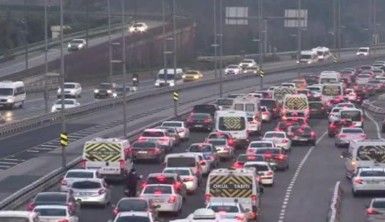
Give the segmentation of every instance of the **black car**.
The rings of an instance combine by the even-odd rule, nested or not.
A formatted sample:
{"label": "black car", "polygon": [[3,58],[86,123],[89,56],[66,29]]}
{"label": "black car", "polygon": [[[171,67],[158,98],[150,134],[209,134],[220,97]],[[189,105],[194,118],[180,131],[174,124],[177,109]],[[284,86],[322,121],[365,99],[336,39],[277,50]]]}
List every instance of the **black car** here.
{"label": "black car", "polygon": [[264,106],[268,109],[269,112],[271,112],[273,117],[278,117],[279,115],[279,111],[280,113],[279,107],[276,100],[275,99],[271,99],[263,98],[265,99],[260,99],[260,105],[261,107]]}
{"label": "black car", "polygon": [[294,144],[294,142],[301,143],[308,143],[314,146],[316,143],[316,133],[308,126],[294,126],[289,126],[287,134],[290,139]]}
{"label": "black car", "polygon": [[327,111],[324,105],[321,101],[310,101],[309,104],[310,118],[322,118],[327,116]]}
{"label": "black car", "polygon": [[311,85],[318,84],[319,82],[319,77],[316,75],[305,75],[304,78],[306,81],[307,85]]}
{"label": "black car", "polygon": [[101,98],[113,98],[117,97],[118,94],[117,89],[117,85],[114,83],[102,83],[97,87],[99,88],[94,89],[94,98],[98,99]]}
{"label": "black car", "polygon": [[209,114],[213,117],[215,113],[218,109],[219,108],[215,105],[211,104],[198,104],[200,105],[195,105],[193,108],[192,113],[204,113]]}
{"label": "black car", "polygon": [[190,130],[195,129],[204,129],[210,131],[213,129],[214,123],[213,117],[210,114],[206,113],[191,113],[187,119],[186,120],[186,125]]}

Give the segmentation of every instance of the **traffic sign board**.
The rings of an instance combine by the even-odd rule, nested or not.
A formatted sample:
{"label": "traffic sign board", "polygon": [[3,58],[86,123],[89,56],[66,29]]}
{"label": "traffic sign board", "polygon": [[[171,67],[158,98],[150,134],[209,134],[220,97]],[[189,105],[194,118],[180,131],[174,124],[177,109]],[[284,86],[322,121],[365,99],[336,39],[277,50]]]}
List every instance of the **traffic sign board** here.
{"label": "traffic sign board", "polygon": [[68,134],[64,132],[63,131],[60,135],[60,143],[63,147],[68,145]]}
{"label": "traffic sign board", "polygon": [[179,93],[175,91],[173,93],[173,99],[174,101],[178,101],[179,99]]}

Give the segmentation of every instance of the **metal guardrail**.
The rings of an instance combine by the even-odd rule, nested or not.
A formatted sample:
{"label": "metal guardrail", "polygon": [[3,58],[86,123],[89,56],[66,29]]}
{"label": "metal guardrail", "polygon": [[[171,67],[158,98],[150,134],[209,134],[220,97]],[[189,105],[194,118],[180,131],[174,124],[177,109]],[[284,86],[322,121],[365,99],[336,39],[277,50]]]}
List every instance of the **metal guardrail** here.
{"label": "metal guardrail", "polygon": [[368,110],[374,113],[380,114],[384,114],[385,116],[385,107],[380,107],[375,105],[371,102],[368,100],[364,100],[362,104],[362,108],[363,107]]}
{"label": "metal guardrail", "polygon": [[343,191],[340,184],[340,180],[339,182],[338,180],[335,186],[331,202],[329,210],[327,220],[325,221],[330,222],[340,222],[341,220],[341,211],[342,205]]}
{"label": "metal guardrail", "polygon": [[[33,117],[29,117],[21,120],[5,124],[0,127],[0,136],[12,134],[28,129],[50,125],[60,120],[61,116],[60,112],[56,113],[42,114]],[[127,101],[133,101],[156,95],[161,95],[173,92],[175,90],[183,90],[217,84],[221,81],[217,79],[212,79],[204,81],[187,83],[173,87],[165,87],[127,96]],[[118,98],[114,99],[107,99],[100,101],[91,103],[74,108],[66,110],[65,111],[66,118],[69,118],[112,107],[122,103],[122,98]],[[267,75],[278,72],[296,70],[298,67],[297,63],[289,66],[277,67],[265,70],[265,75]],[[223,82],[227,82],[257,76],[253,74],[243,74],[245,75],[229,76],[225,76]],[[319,67],[334,63],[329,61],[327,62],[307,65],[303,65],[303,67]],[[362,58],[355,58],[340,62],[357,61],[362,61]]]}

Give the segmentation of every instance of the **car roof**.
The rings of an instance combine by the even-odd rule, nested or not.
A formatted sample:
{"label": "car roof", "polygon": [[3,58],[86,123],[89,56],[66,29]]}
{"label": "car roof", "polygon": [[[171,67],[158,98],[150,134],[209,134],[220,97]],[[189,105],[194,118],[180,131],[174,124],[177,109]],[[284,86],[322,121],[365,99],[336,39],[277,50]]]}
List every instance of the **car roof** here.
{"label": "car roof", "polygon": [[38,208],[47,209],[68,209],[68,206],[66,205],[40,205],[36,206],[37,210]]}
{"label": "car roof", "polygon": [[265,134],[275,133],[284,134],[286,133],[282,131],[266,131]]}
{"label": "car roof", "polygon": [[116,215],[117,218],[121,216],[123,217],[132,216],[148,217],[149,217],[149,213],[147,212],[133,211],[129,211],[131,212],[122,212],[118,213],[117,217]]}
{"label": "car roof", "polygon": [[149,129],[145,129],[144,132],[166,132],[166,129],[162,128],[147,128]]}
{"label": "car roof", "polygon": [[151,173],[148,175],[148,178],[151,177],[166,176],[164,177],[177,177],[177,174],[175,173]]}
{"label": "car roof", "polygon": [[36,212],[24,211],[14,211],[8,210],[10,211],[0,211],[0,217],[12,216],[21,217],[26,217],[30,218],[29,217],[37,215],[37,213]]}

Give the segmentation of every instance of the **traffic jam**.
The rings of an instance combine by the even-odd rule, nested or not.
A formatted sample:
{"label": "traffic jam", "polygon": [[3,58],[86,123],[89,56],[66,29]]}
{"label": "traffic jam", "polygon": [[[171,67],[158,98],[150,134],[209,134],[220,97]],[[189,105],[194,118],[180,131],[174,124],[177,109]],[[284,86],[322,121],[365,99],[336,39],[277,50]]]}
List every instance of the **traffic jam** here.
{"label": "traffic jam", "polygon": [[[370,194],[385,191],[385,141],[369,138],[364,129],[366,123],[365,112],[361,107],[363,100],[385,91],[385,61],[378,61],[373,64],[336,71],[327,71],[303,75],[289,82],[244,94],[229,94],[223,98],[218,98],[214,104],[197,104],[183,119],[166,121],[156,127],[143,130],[136,140],[130,141],[124,138],[95,138],[86,142],[83,148],[82,160],[79,167],[68,170],[56,187],[49,191],[38,193],[26,206],[27,211],[36,213],[44,221],[76,222],[81,220],[81,211],[85,208],[97,205],[111,210],[110,222],[144,222],[165,221],[182,222],[205,221],[228,221],[236,222],[257,221],[263,213],[262,201],[269,198],[269,192],[278,181],[275,174],[284,174],[290,167],[290,156],[298,146],[316,147],[320,137],[314,129],[314,119],[321,119],[327,122],[327,137],[334,139],[336,148],[341,148],[341,161],[345,162],[346,176],[351,182],[351,191],[354,196]],[[385,198],[373,198],[367,208],[367,216],[370,221],[385,221]],[[120,193],[120,201],[113,200],[112,194],[116,186],[124,186],[124,191]],[[198,194],[204,203],[195,203],[188,199]],[[185,212],[185,206],[196,204],[196,208],[190,212]],[[158,169],[145,175],[146,168]],[[200,141],[192,140],[198,136],[202,136]]]}

